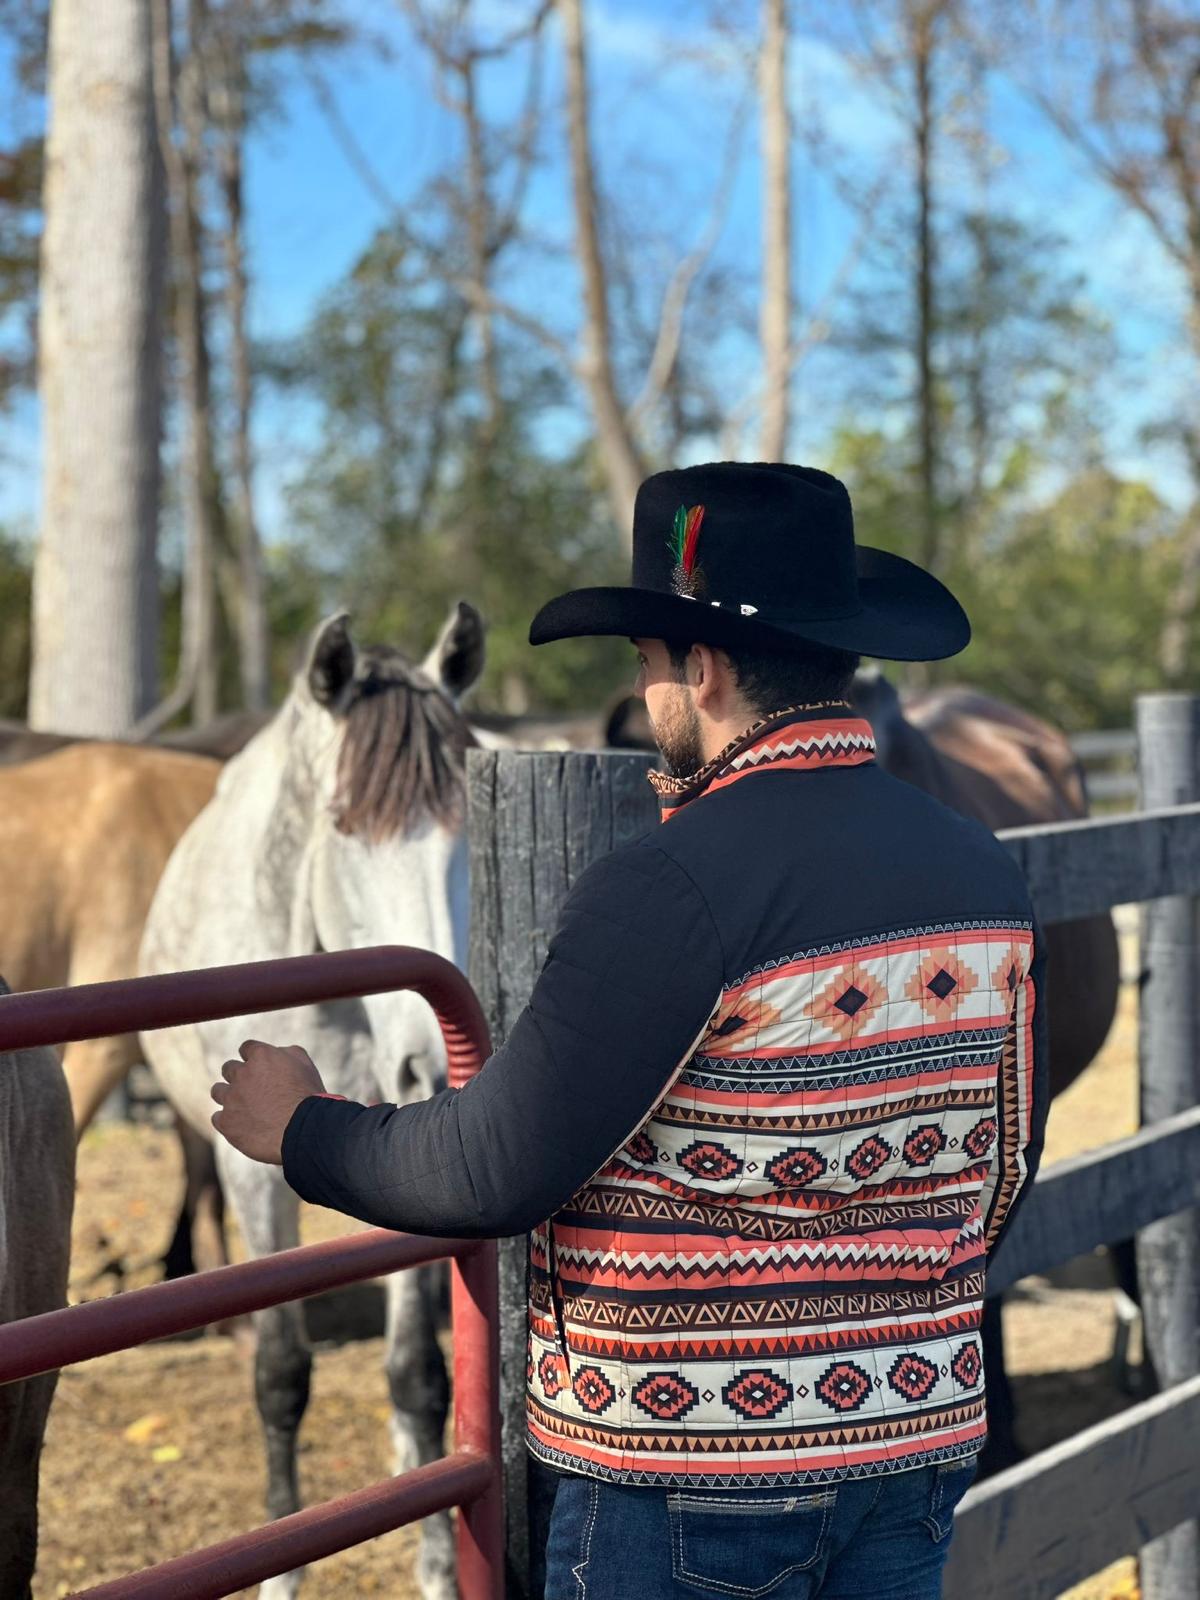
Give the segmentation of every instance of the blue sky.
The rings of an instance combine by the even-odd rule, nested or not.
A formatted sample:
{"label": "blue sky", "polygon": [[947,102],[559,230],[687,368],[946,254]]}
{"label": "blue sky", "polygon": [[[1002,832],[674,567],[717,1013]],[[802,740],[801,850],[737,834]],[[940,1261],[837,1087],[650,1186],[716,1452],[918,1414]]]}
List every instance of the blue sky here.
{"label": "blue sky", "polygon": [[[1064,235],[1070,263],[1086,275],[1088,298],[1116,327],[1122,357],[1101,402],[1112,456],[1128,473],[1151,474],[1161,491],[1182,504],[1189,491],[1181,468],[1169,455],[1151,455],[1136,437],[1141,423],[1168,410],[1191,377],[1180,341],[1182,285],[1145,228],[1104,191],[1045,123],[1010,89],[998,84],[992,102],[992,135],[1007,153],[989,180],[995,202]],[[696,5],[667,0],[588,0],[594,86],[594,127],[605,187],[651,218],[660,239],[647,270],[665,266],[673,250],[687,249],[704,225],[720,166],[724,129],[740,83],[733,46],[695,28]],[[302,69],[285,77],[279,114],[257,132],[249,149],[247,210],[253,280],[251,311],[255,335],[272,339],[300,330],[320,298],[351,266],[386,212],[349,164]],[[322,69],[343,116],[401,209],[459,152],[457,122],[436,100],[430,68],[390,0],[364,0],[356,12],[373,31],[379,47],[354,49]],[[845,160],[865,171],[892,163],[898,130],[881,97],[830,44],[801,35],[792,51],[791,96],[798,116],[817,103]],[[797,151],[795,197],[798,297],[802,314],[821,298],[855,240],[858,224],[802,148]],[[269,538],[286,537],[286,485],[317,424],[310,407],[273,398],[258,410],[260,512]],[[541,239],[566,250],[571,232],[567,178],[561,152],[557,32],[549,40],[547,157],[531,189],[527,216]],[[29,530],[37,524],[36,407],[28,405],[0,423],[0,521]],[[754,271],[760,226],[755,119],[751,114],[716,256]],[[797,374],[794,457],[819,461],[830,418],[831,352],[818,352]],[[575,325],[575,288],[569,266],[552,259],[540,269],[527,264],[504,291],[569,334]],[[735,404],[756,379],[753,350],[712,330],[723,379]],[[489,68],[483,86],[486,110],[495,117],[512,115],[523,91],[524,68],[516,61]],[[500,29],[528,11],[527,0],[478,0],[480,14]],[[0,104],[0,131],[37,115],[36,105]],[[943,176],[948,194],[966,193],[973,177],[949,167]]]}

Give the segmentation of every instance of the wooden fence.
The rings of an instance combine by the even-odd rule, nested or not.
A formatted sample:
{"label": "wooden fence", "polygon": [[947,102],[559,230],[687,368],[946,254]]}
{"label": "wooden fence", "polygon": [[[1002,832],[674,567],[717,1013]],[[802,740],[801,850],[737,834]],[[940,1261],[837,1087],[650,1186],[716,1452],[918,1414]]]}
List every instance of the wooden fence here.
{"label": "wooden fence", "polygon": [[[1141,1055],[1143,1123],[1138,1135],[1043,1169],[989,1271],[989,1294],[1136,1231],[1146,1294],[1145,1331],[1165,1391],[972,1489],[960,1507],[945,1588],[949,1600],[1047,1600],[1122,1556],[1141,1550],[1144,1600],[1175,1600],[1198,1595],[1195,1513],[1200,1503],[1200,1362],[1196,1353],[1197,1207],[1200,1203],[1200,1089],[1195,1078],[1200,1016],[1200,705],[1185,696],[1155,696],[1138,702],[1143,811],[1131,816],[1012,831],[1001,837],[1024,869],[1041,922],[1063,921],[1131,902],[1144,902]],[[656,824],[656,810],[645,776],[652,759],[634,754],[471,752],[468,767],[472,894],[470,975],[495,1043],[503,1042],[531,990],[569,887],[589,863]],[[504,1243],[500,1267],[502,1452],[507,1484],[508,1594],[527,1596],[530,1553],[523,1413],[525,1361],[525,1241]]]}
{"label": "wooden fence", "polygon": [[1136,733],[1133,729],[1088,731],[1071,737],[1071,745],[1084,766],[1089,796],[1093,803],[1115,804],[1132,808],[1138,800],[1138,776],[1136,768],[1138,743]]}

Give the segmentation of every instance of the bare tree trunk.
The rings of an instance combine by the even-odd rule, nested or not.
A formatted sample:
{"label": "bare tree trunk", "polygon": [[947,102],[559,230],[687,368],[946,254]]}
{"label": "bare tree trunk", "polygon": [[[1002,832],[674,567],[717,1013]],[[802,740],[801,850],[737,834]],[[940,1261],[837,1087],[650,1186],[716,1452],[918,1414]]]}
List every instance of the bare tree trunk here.
{"label": "bare tree trunk", "polygon": [[[1061,5],[1050,13],[1060,25],[1048,49],[1041,35],[1023,43],[1019,76],[1057,128],[1087,160],[1101,181],[1146,224],[1189,285],[1188,337],[1195,360],[1200,364],[1200,141],[1197,137],[1200,77],[1195,68],[1200,31],[1194,7],[1159,5],[1147,0],[1097,0],[1080,29],[1078,8]],[[1179,575],[1169,595],[1158,647],[1159,665],[1167,684],[1181,686],[1188,681],[1189,655],[1200,599],[1200,509],[1195,505],[1184,532]],[[1027,75],[1025,63],[1047,58],[1058,70],[1063,39],[1083,61],[1082,94],[1075,98],[1056,81],[1052,88]],[[1180,430],[1196,493],[1200,495],[1200,424],[1194,411]],[[987,51],[996,33],[979,42]]]}
{"label": "bare tree trunk", "polygon": [[776,461],[784,459],[789,435],[792,301],[791,194],[790,152],[791,126],[787,99],[788,24],[786,0],[764,0],[763,29],[759,69],[763,182],[763,268],[760,333],[764,370],[764,401],[760,447],[761,459]]}
{"label": "bare tree trunk", "polygon": [[932,349],[934,332],[934,242],[932,224],[932,146],[933,142],[932,63],[938,0],[918,0],[910,17],[915,85],[916,117],[914,122],[918,216],[916,268],[917,312],[916,342],[917,396],[919,420],[919,462],[922,565],[933,571],[940,565],[940,535],[937,498],[937,421]]}
{"label": "bare tree trunk", "polygon": [[185,532],[181,652],[178,682],[169,696],[137,725],[140,737],[150,735],[190,704],[194,721],[210,721],[217,709],[217,632],[216,581],[218,496],[211,430],[208,353],[202,281],[202,245],[197,202],[197,177],[203,150],[204,114],[200,53],[204,34],[204,0],[188,0],[188,52],[179,76],[179,102],[183,139],[177,139],[171,37],[171,0],[153,0],[155,82],[160,142],[166,167],[169,194],[176,336],[184,426],[182,486]]}
{"label": "bare tree trunk", "polygon": [[463,99],[463,114],[467,137],[467,228],[472,277],[484,293],[475,313],[481,348],[480,362],[485,411],[480,444],[486,455],[494,443],[499,425],[500,405],[494,313],[490,303],[492,248],[492,219],[483,129],[477,102],[475,62],[468,54],[460,65]]}
{"label": "bare tree trunk", "polygon": [[971,154],[975,190],[972,227],[973,259],[973,303],[966,335],[965,366],[970,462],[965,504],[959,507],[959,527],[955,555],[959,567],[977,561],[987,518],[987,470],[993,444],[990,335],[997,268],[991,212],[990,149],[988,129],[988,88],[982,57],[976,52],[970,61],[970,115],[973,127]]}
{"label": "bare tree trunk", "polygon": [[[492,295],[493,264],[516,233],[523,198],[535,155],[541,74],[539,37],[554,0],[539,0],[526,19],[502,39],[485,44],[471,31],[471,0],[458,0],[449,12],[428,0],[401,0],[404,9],[440,73],[439,99],[462,120],[466,142],[465,185],[461,202],[468,261],[463,287],[480,343],[480,376],[484,399],[484,417],[476,439],[478,465],[487,472],[500,427],[502,408],[496,333],[497,307]],[[506,205],[494,201],[495,178],[504,158],[489,157],[489,129],[479,105],[479,65],[499,60],[526,40],[533,44],[525,105],[515,127],[512,192]],[[444,440],[445,410],[457,387],[464,327],[458,319],[448,330],[444,376],[440,386],[433,433],[414,518],[419,526],[434,483]],[[372,171],[372,189],[381,189]]]}
{"label": "bare tree trunk", "polygon": [[[1182,686],[1189,679],[1196,612],[1200,601],[1200,508],[1194,504],[1185,526],[1179,572],[1167,595],[1164,618],[1159,641],[1159,663],[1166,684],[1170,687]],[[1200,431],[1190,427],[1185,434],[1193,484],[1200,485]],[[1200,362],[1200,308],[1192,318],[1194,348]]]}
{"label": "bare tree trunk", "polygon": [[126,733],[155,694],[158,592],[156,562],[161,392],[162,180],[154,129],[150,19],[142,0],[110,0],[101,8],[82,0],[56,0],[51,9],[49,64],[50,115],[46,149],[39,353],[44,458],[42,528],[35,561],[30,721],[33,725],[107,737]]}
{"label": "bare tree trunk", "polygon": [[251,424],[253,396],[247,323],[247,275],[244,233],[243,182],[243,151],[246,126],[244,70],[236,36],[227,40],[221,63],[220,90],[222,98],[218,171],[226,214],[222,235],[233,388],[233,431],[234,523],[239,581],[235,615],[239,638],[239,661],[243,702],[247,709],[261,710],[269,704],[269,655],[262,553],[254,505]]}
{"label": "bare tree trunk", "polygon": [[646,469],[618,394],[612,358],[612,338],[606,270],[600,244],[589,123],[588,83],[582,0],[559,0],[566,52],[567,110],[578,262],[583,281],[585,320],[585,349],[582,372],[591,403],[610,504],[626,547],[631,541],[633,503]]}

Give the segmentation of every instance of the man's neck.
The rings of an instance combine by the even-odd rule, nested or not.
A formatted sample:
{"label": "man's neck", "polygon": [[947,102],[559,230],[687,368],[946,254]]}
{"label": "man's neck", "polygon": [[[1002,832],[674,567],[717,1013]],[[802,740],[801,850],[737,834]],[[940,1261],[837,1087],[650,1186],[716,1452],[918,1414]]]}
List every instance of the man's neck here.
{"label": "man's neck", "polygon": [[[740,740],[760,723],[784,714],[793,708],[781,707],[776,711],[763,712],[747,707],[743,704],[737,712],[719,721],[711,718],[702,718],[701,734],[703,759],[706,766],[736,741]],[[841,700],[826,700],[796,709],[798,714],[811,714],[828,707],[829,715],[848,714],[850,709],[848,702]]]}
{"label": "man's neck", "polygon": [[719,720],[706,716],[701,718],[701,744],[704,763],[708,763],[723,752],[730,744],[739,739],[761,720],[760,713],[742,704],[728,716]]}

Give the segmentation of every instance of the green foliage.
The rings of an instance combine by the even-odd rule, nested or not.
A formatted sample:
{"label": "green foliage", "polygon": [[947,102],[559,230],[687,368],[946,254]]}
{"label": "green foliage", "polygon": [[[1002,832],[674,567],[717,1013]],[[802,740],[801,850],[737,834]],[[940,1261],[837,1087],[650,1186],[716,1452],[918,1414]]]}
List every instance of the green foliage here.
{"label": "green foliage", "polygon": [[[945,576],[971,615],[975,638],[965,654],[932,670],[936,679],[966,682],[1039,712],[1067,730],[1127,726],[1135,694],[1162,687],[1156,648],[1178,572],[1184,521],[1142,483],[1125,481],[1105,468],[1085,469],[1050,496],[1033,497],[1034,452],[1026,450],[976,512],[980,530],[951,543]],[[843,429],[836,440],[834,470],[845,474],[854,496],[859,541],[912,556],[918,524],[916,498],[904,442],[875,431]]]}
{"label": "green foliage", "polygon": [[41,138],[29,138],[8,149],[0,149],[0,413],[10,403],[18,391],[32,388],[34,365],[34,326],[40,223],[40,196],[43,152]]}
{"label": "green foliage", "polygon": [[[1014,491],[1027,482],[1034,462],[1074,464],[1096,456],[1099,438],[1101,378],[1113,359],[1111,331],[1087,304],[1080,275],[1065,266],[1063,241],[1008,214],[967,211],[944,218],[939,233],[931,347],[936,399],[936,484],[939,516],[955,542],[956,526],[977,517],[981,498],[998,489]],[[836,344],[850,356],[847,386],[855,415],[866,409],[878,429],[903,447],[916,494],[919,465],[915,410],[914,315],[905,286],[904,263],[884,247],[880,260],[853,297],[836,331]]]}
{"label": "green foliage", "polygon": [[[961,596],[974,622],[974,643],[962,658],[931,668],[906,669],[910,680],[961,680],[1037,710],[1069,729],[1128,725],[1133,695],[1159,685],[1156,649],[1179,556],[1180,522],[1144,485],[1125,482],[1099,464],[1097,398],[1110,349],[1109,330],[1088,311],[1077,276],[1062,268],[1058,241],[1011,218],[967,213],[944,223],[932,348],[936,375],[938,440],[935,497],[940,576]],[[832,438],[831,465],[850,484],[860,541],[920,560],[924,507],[912,369],[911,318],[867,295],[843,339],[864,389],[856,397],[871,423],[841,426]]]}
{"label": "green foliage", "polygon": [[0,533],[0,718],[25,719],[30,660],[31,632],[30,628],[31,572],[29,550]]}
{"label": "green foliage", "polygon": [[1177,579],[1184,519],[1166,507],[1146,484],[1124,481],[1106,469],[1093,469],[1073,479],[1043,507],[1023,512],[998,547],[959,579],[959,588],[976,624],[976,637],[956,674],[1028,707],[1042,709],[1049,719],[1068,729],[1128,726],[1135,695],[1162,688],[1157,649],[1169,596]]}
{"label": "green foliage", "polygon": [[557,453],[536,436],[536,427],[564,397],[560,376],[520,345],[501,337],[499,414],[485,427],[468,320],[462,303],[401,228],[381,231],[350,274],[323,302],[297,345],[268,354],[268,369],[278,381],[304,386],[321,403],[320,433],[289,490],[293,529],[324,608],[340,603],[352,612],[361,633],[423,654],[433,629],[457,597],[479,605],[489,623],[488,667],[475,699],[480,708],[509,711],[599,706],[629,678],[628,647],[620,641],[584,640],[558,650],[532,651],[527,644],[528,624],[539,603],[573,584],[626,581],[627,567],[613,545],[610,525],[578,454]]}
{"label": "green foliage", "polygon": [[43,145],[41,131],[18,132],[20,102],[34,103],[44,92],[48,0],[0,0],[0,41],[5,46],[0,66],[0,94],[10,109],[6,118],[11,142],[0,146],[0,415],[19,393],[32,388],[34,372],[34,331],[41,208]]}

